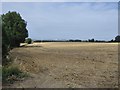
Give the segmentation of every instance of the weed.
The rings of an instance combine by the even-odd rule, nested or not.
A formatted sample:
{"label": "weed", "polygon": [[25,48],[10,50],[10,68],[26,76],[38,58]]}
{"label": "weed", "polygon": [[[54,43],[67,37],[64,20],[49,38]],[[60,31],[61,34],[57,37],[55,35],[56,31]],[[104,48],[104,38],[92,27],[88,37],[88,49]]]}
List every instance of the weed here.
{"label": "weed", "polygon": [[24,77],[29,76],[27,74],[22,72],[18,67],[12,66],[6,67],[8,66],[4,66],[2,69],[2,79],[3,83],[14,83],[12,82],[17,81]]}

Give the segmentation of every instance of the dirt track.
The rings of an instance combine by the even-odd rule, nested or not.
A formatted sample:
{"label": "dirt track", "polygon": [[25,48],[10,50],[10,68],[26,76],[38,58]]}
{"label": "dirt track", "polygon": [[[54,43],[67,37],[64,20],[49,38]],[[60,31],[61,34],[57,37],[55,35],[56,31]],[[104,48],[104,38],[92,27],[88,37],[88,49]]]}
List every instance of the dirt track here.
{"label": "dirt track", "polygon": [[29,78],[23,81],[18,82],[12,85],[6,87],[17,87],[17,88],[21,87],[28,88],[28,87],[33,88],[35,87],[40,88],[86,88],[114,88],[118,86],[118,45],[113,43],[63,43],[59,42],[57,43],[38,43],[30,45],[26,47],[22,47],[13,49],[11,52],[12,57],[15,59],[14,63],[18,65],[23,71],[29,72],[32,77]]}

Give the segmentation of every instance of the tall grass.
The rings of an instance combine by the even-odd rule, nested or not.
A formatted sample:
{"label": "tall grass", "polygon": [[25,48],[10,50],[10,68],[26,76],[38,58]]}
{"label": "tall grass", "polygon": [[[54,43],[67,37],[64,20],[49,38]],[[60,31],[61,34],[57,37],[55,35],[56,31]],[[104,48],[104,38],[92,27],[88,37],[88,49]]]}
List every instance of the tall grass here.
{"label": "tall grass", "polygon": [[2,68],[2,80],[3,84],[6,83],[14,83],[12,82],[17,81],[24,77],[29,76],[27,74],[22,72],[18,67],[13,66],[9,66],[9,67],[6,66]]}

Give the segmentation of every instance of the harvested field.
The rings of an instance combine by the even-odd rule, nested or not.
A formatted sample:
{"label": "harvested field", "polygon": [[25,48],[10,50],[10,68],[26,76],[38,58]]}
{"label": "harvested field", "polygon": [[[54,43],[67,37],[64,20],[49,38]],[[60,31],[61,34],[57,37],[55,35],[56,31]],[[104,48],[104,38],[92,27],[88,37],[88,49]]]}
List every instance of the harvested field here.
{"label": "harvested field", "polygon": [[22,70],[30,73],[31,77],[28,78],[22,81],[19,81],[9,86],[3,86],[6,87],[12,87],[21,88],[19,87],[26,88],[32,88],[36,87],[37,88],[117,88],[118,86],[118,44],[116,43],[86,43],[58,42],[49,42],[45,43],[36,43],[28,45],[27,46],[13,49],[10,53],[12,58],[14,58],[14,64],[18,65]]}

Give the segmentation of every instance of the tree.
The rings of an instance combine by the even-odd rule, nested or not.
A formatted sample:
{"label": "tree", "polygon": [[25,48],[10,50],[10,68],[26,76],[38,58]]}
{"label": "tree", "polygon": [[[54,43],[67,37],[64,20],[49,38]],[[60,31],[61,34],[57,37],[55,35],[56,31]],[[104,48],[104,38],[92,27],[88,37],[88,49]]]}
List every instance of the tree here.
{"label": "tree", "polygon": [[108,41],[110,42],[114,42],[113,38],[112,40]]}
{"label": "tree", "polygon": [[[2,26],[3,30],[2,30],[5,34],[6,32],[6,35],[9,39],[10,43],[9,41],[10,47],[15,47],[19,46],[21,42],[24,42],[26,37],[28,37],[28,32],[26,28],[27,24],[25,20],[23,20],[19,13],[13,12],[8,11],[10,12],[7,13],[2,15]],[[5,37],[3,34],[3,39]]]}
{"label": "tree", "polygon": [[9,48],[9,38],[8,38],[6,33],[4,29],[2,29],[2,37],[3,35],[2,40],[2,56],[4,59],[7,53],[8,53],[9,49],[8,46]]}
{"label": "tree", "polygon": [[0,27],[2,30],[2,36],[5,36],[3,37],[2,38],[2,57],[5,58],[5,56],[7,53],[8,52],[9,40],[6,33],[4,29],[4,27],[2,27],[2,17],[0,15]]}
{"label": "tree", "polygon": [[19,13],[14,12],[10,12],[10,10],[8,13],[1,15],[2,21],[1,19],[2,23],[0,24],[2,27],[2,57],[3,59],[7,57],[6,56],[11,48],[13,48],[19,46],[21,42],[24,42],[26,37],[28,37],[28,32],[26,28],[27,23],[23,20]]}
{"label": "tree", "polygon": [[92,39],[87,40],[90,42],[94,42],[96,40]]}
{"label": "tree", "polygon": [[32,39],[31,38],[27,38],[25,41],[25,43],[30,44],[32,43]]}
{"label": "tree", "polygon": [[115,41],[118,42],[120,42],[120,35],[119,35],[115,37]]}

